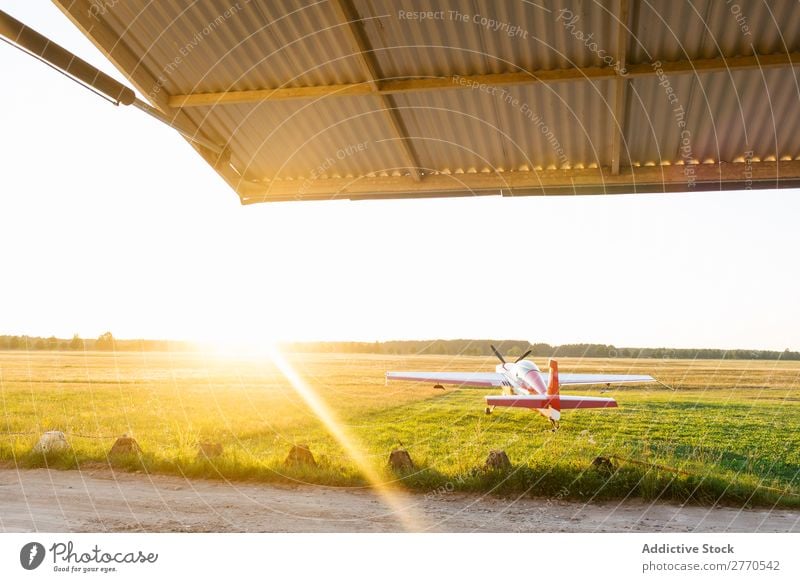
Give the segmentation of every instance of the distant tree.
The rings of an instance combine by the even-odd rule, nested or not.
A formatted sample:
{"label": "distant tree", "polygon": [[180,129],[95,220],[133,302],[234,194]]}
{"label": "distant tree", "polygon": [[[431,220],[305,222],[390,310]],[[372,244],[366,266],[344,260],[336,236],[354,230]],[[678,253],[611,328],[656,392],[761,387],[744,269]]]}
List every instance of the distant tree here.
{"label": "distant tree", "polygon": [[108,331],[99,336],[97,340],[95,345],[98,350],[114,350],[114,339],[112,333]]}
{"label": "distant tree", "polygon": [[57,338],[54,336],[52,336],[47,339],[47,349],[52,350],[57,350],[59,346],[59,342]]}
{"label": "distant tree", "polygon": [[34,343],[34,349],[39,350],[44,350],[47,348],[47,344],[45,340],[40,338]]}
{"label": "distant tree", "polygon": [[9,349],[16,350],[14,349],[19,349],[20,345],[20,338],[17,336],[12,336],[9,340]]}
{"label": "distant tree", "polygon": [[76,332],[73,337],[69,344],[69,348],[72,350],[82,350],[84,347],[84,342]]}

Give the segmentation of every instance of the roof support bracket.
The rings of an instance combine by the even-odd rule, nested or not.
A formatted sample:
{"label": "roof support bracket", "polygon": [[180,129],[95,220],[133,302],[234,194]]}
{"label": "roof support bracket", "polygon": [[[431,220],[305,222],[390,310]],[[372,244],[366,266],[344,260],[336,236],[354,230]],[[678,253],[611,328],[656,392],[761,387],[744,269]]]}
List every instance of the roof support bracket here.
{"label": "roof support bracket", "polygon": [[620,0],[617,15],[616,49],[617,61],[615,66],[618,76],[613,85],[613,119],[611,149],[611,172],[614,176],[619,174],[622,149],[625,138],[626,93],[628,84],[626,66],[627,46],[629,37],[628,30],[628,0]]}
{"label": "roof support bracket", "polygon": [[379,106],[386,118],[388,124],[397,138],[409,171],[414,181],[420,181],[422,176],[419,168],[420,166],[411,147],[405,126],[397,111],[394,103],[388,95],[381,94],[379,84],[381,76],[373,56],[372,49],[366,36],[360,27],[361,19],[350,0],[334,0],[331,4],[344,25],[351,44],[356,55],[359,59],[370,89],[370,94],[374,94],[379,101]]}

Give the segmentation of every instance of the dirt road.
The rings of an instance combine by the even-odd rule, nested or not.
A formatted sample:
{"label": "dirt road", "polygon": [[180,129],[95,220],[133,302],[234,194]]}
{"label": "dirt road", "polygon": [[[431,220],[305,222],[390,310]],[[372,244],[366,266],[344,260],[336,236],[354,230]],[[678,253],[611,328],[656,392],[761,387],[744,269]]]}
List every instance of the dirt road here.
{"label": "dirt road", "polygon": [[587,504],[543,499],[501,499],[453,493],[431,496],[402,494],[396,497],[392,508],[375,492],[304,486],[294,487],[195,480],[173,477],[111,472],[106,468],[88,471],[21,470],[0,468],[0,532],[85,532],[108,531],[181,532],[381,532],[413,530],[460,532],[606,532],[613,531],[664,532],[700,531],[705,532],[800,532],[800,510],[685,507],[638,502]]}

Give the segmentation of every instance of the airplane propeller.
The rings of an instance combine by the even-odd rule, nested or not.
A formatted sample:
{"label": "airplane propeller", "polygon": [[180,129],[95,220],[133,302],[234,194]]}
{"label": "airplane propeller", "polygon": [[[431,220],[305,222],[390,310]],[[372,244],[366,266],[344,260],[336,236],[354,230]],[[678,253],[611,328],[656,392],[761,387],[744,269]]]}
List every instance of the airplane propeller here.
{"label": "airplane propeller", "polygon": [[490,347],[494,353],[504,365],[506,362],[502,355],[499,352],[493,345],[490,345]]}
{"label": "airplane propeller", "polygon": [[[490,347],[494,353],[504,365],[507,363],[503,356],[499,352],[492,344]],[[514,363],[518,363],[532,353],[533,349],[530,349],[516,359]]]}
{"label": "airplane propeller", "polygon": [[524,359],[529,355],[531,354],[533,350],[531,349],[530,349],[527,351],[522,355],[518,358],[516,359],[514,363],[517,363]]}

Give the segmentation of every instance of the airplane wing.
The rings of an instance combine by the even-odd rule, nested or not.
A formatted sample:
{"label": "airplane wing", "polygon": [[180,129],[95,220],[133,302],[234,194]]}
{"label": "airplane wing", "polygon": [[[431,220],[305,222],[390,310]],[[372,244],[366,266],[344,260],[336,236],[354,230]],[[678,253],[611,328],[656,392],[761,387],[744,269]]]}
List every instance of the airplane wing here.
{"label": "airplane wing", "polygon": [[440,384],[448,384],[478,386],[502,386],[504,381],[503,375],[497,373],[485,372],[386,372],[386,380],[416,381]]}
{"label": "airplane wing", "polygon": [[487,406],[516,407],[542,409],[552,404],[561,409],[601,408],[617,407],[617,402],[612,398],[569,395],[554,396],[542,394],[540,395],[491,395],[485,397]]}
{"label": "airplane wing", "polygon": [[[633,383],[638,383],[657,382],[654,378],[648,375],[607,374],[559,373],[558,377],[560,386],[573,385],[610,384]],[[548,373],[541,373],[543,379],[546,385],[550,379]]]}

